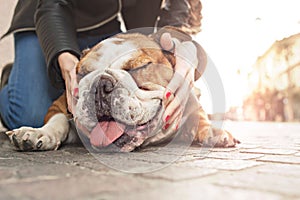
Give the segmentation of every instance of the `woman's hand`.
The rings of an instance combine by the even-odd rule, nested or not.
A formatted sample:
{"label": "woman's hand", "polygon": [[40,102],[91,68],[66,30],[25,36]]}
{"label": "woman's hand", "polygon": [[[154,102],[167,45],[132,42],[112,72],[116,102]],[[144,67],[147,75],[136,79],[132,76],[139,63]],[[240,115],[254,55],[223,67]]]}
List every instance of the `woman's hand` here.
{"label": "woman's hand", "polygon": [[186,104],[189,97],[189,93],[192,88],[194,84],[194,76],[195,70],[198,64],[197,50],[193,42],[189,41],[180,43],[176,38],[172,38],[169,33],[164,33],[161,37],[160,42],[163,49],[169,51],[174,51],[175,56],[176,60],[175,72],[173,77],[168,85],[164,94],[164,100],[166,107],[163,116],[164,124],[164,128],[168,129],[171,124],[176,123],[175,130],[179,127],[184,110]]}
{"label": "woman's hand", "polygon": [[73,113],[72,107],[72,96],[76,96],[78,92],[78,87],[76,79],[76,66],[78,62],[79,61],[77,57],[70,53],[66,52],[63,53],[58,56],[58,61],[62,74],[62,75],[65,81],[66,89],[67,102],[68,106],[68,110],[72,113]]}

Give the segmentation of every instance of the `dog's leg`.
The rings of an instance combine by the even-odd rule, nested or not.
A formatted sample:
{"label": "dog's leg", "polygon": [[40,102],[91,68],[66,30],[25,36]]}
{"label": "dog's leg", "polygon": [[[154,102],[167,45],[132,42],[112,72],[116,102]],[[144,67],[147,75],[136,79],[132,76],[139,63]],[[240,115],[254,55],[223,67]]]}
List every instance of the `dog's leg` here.
{"label": "dog's leg", "polygon": [[198,126],[198,130],[194,138],[194,142],[195,144],[199,144],[203,146],[216,147],[233,147],[240,142],[231,135],[228,131],[212,127],[207,116],[207,115],[204,110],[200,107],[198,112],[198,116],[197,116],[199,120]]}
{"label": "dog's leg", "polygon": [[57,150],[61,144],[61,143],[65,141],[68,135],[69,129],[69,123],[67,118],[63,113],[58,113],[53,116],[50,119],[43,127],[39,128],[23,127],[6,132],[11,141],[16,147],[19,150],[25,151],[40,150]]}
{"label": "dog's leg", "polygon": [[70,126],[67,115],[69,116],[67,109],[67,103],[65,94],[63,94],[55,101],[53,103],[50,107],[45,117],[45,125],[40,128],[23,127],[7,132],[7,134],[11,141],[16,147],[18,149],[23,151],[38,150],[54,150],[58,149],[62,142],[64,142],[67,138],[67,142],[71,142],[74,141],[74,134],[69,133]]}

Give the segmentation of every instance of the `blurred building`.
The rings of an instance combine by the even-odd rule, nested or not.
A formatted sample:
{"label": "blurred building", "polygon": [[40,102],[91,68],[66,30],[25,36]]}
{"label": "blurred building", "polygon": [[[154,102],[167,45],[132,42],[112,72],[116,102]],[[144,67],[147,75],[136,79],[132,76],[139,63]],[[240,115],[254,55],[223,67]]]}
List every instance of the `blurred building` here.
{"label": "blurred building", "polygon": [[271,121],[300,121],[300,33],[276,42],[260,57],[257,60],[253,67],[253,71],[249,74],[248,78],[249,86],[251,93],[244,101],[243,108],[244,118],[248,120]]}

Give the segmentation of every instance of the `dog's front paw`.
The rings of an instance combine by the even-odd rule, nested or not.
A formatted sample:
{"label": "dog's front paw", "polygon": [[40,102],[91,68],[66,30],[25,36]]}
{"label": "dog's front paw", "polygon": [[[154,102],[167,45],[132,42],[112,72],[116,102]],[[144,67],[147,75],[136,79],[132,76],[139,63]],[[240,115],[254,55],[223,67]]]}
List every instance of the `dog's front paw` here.
{"label": "dog's front paw", "polygon": [[48,134],[44,131],[42,129],[27,127],[21,127],[21,128],[6,132],[10,139],[12,144],[19,150],[24,151],[48,150],[57,150],[61,143],[59,139],[58,141],[55,137]]}
{"label": "dog's front paw", "polygon": [[222,148],[231,147],[235,147],[235,145],[240,143],[240,141],[236,139],[232,136],[232,134],[227,131],[222,129],[213,128],[209,130],[213,132],[210,135],[212,136],[208,138],[208,142],[207,140],[209,146],[218,147],[224,147]]}
{"label": "dog's front paw", "polygon": [[201,146],[210,147],[222,147],[220,148],[234,147],[241,142],[232,136],[232,134],[225,130],[214,128],[209,128],[208,130],[200,132],[201,134],[198,133],[196,144],[200,144]]}

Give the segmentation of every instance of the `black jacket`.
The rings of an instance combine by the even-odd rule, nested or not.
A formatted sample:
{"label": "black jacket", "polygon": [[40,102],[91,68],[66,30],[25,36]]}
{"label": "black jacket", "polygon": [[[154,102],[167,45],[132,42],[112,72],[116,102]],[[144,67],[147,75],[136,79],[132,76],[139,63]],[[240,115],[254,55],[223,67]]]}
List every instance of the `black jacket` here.
{"label": "black jacket", "polygon": [[165,0],[162,6],[162,0],[19,0],[16,8],[10,28],[6,34],[25,31],[36,31],[45,55],[49,75],[53,84],[58,87],[63,87],[64,84],[57,61],[57,56],[63,52],[70,52],[78,57],[81,55],[77,42],[78,34],[109,34],[119,30],[119,23],[117,19],[118,13],[122,13],[127,30],[140,27],[152,27],[156,25],[156,21],[158,26],[171,25],[181,27],[189,32],[198,32],[200,29],[201,13],[201,4],[199,0]]}

